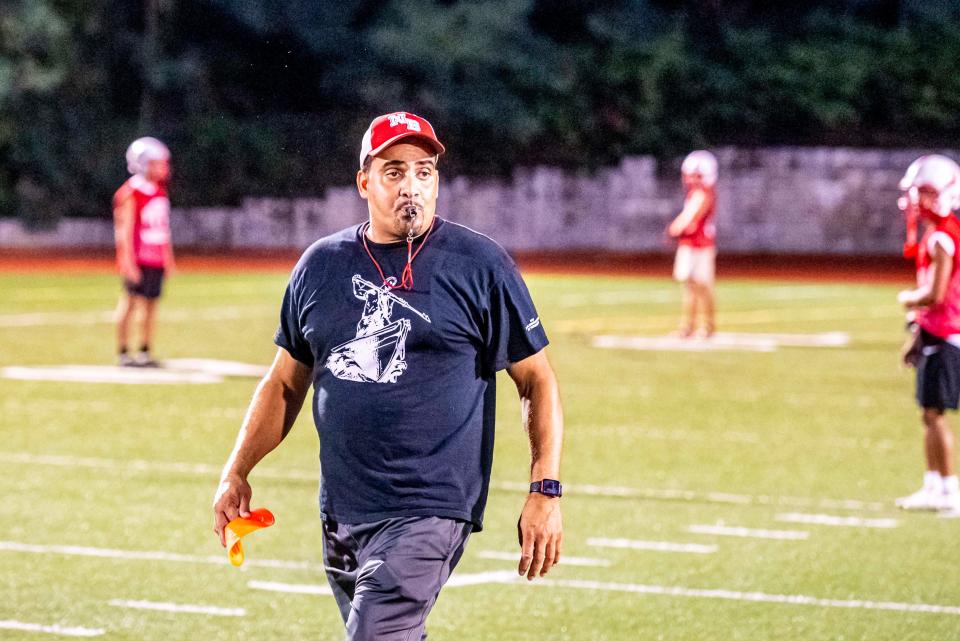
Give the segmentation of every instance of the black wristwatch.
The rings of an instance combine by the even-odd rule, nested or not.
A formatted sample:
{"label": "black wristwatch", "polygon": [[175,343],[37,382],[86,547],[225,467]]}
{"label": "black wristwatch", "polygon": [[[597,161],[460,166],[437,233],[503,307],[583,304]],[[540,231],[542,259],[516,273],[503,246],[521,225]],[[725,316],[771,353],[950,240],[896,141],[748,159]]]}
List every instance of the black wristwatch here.
{"label": "black wristwatch", "polygon": [[562,496],[562,485],[558,480],[550,479],[544,479],[530,484],[530,493],[536,492],[550,497],[554,497],[558,498]]}

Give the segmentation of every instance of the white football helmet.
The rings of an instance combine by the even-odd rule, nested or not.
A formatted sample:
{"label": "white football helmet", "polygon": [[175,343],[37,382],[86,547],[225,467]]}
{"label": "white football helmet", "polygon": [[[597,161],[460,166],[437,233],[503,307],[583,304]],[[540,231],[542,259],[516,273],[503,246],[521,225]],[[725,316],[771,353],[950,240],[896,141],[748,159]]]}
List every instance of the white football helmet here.
{"label": "white football helmet", "polygon": [[698,150],[692,152],[686,156],[682,163],[681,170],[682,174],[687,175],[695,174],[700,176],[703,183],[706,187],[711,187],[716,183],[718,175],[718,163],[716,157],[708,151],[704,150]]}
{"label": "white football helmet", "polygon": [[128,148],[126,152],[126,160],[129,173],[142,175],[146,173],[148,162],[152,160],[169,160],[170,156],[170,152],[166,145],[157,139],[152,137],[142,137],[134,141]]}
{"label": "white football helmet", "polygon": [[945,217],[960,209],[960,167],[951,159],[942,155],[933,154],[922,156],[911,163],[899,184],[899,188],[907,193],[900,203],[902,209],[906,210],[907,205],[919,206],[919,190],[922,186],[936,190],[939,194],[934,212],[938,216]]}

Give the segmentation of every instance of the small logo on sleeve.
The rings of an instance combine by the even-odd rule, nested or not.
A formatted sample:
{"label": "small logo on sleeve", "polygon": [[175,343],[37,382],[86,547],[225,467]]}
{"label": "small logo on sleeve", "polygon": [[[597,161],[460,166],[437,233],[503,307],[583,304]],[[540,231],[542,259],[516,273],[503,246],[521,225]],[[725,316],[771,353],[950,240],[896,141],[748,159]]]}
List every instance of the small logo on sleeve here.
{"label": "small logo on sleeve", "polygon": [[536,328],[540,326],[540,321],[539,316],[530,320],[525,327],[526,331],[529,332]]}

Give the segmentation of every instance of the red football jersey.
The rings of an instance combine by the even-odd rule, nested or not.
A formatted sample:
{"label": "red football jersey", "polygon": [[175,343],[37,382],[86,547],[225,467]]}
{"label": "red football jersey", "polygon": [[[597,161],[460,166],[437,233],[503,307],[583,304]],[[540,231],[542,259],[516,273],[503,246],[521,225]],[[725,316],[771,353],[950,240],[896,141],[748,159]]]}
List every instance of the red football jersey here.
{"label": "red football jersey", "polygon": [[137,264],[154,267],[165,267],[171,240],[169,223],[170,205],[165,187],[148,181],[141,176],[135,174],[119,188],[114,196],[114,208],[132,196],[134,200],[135,209],[133,239],[134,256]]}
{"label": "red football jersey", "polygon": [[683,231],[678,239],[679,244],[699,248],[714,247],[716,232],[714,223],[715,201],[715,192],[713,188],[703,186],[691,190],[687,193],[685,201],[685,208],[695,193],[702,193],[705,200],[704,206],[706,210],[701,217]]}
{"label": "red football jersey", "polygon": [[918,285],[922,287],[933,283],[934,271],[932,261],[932,251],[935,244],[939,244],[951,255],[952,267],[947,294],[943,302],[917,310],[916,320],[923,329],[936,336],[944,338],[960,333],[960,270],[958,270],[958,250],[960,250],[960,223],[953,215],[942,218],[933,228],[927,230],[920,242],[916,260]]}

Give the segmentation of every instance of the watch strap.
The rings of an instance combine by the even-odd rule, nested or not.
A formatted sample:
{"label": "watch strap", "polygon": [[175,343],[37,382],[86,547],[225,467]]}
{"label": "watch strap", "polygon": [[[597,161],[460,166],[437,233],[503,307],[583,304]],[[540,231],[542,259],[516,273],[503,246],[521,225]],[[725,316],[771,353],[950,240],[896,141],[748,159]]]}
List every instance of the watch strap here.
{"label": "watch strap", "polygon": [[558,480],[552,479],[542,479],[544,480],[532,482],[530,485],[530,493],[534,492],[557,498],[562,497],[562,485]]}

